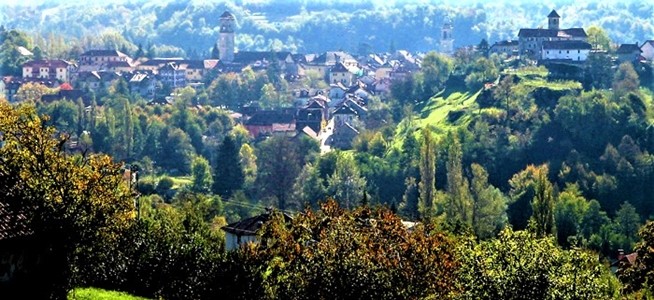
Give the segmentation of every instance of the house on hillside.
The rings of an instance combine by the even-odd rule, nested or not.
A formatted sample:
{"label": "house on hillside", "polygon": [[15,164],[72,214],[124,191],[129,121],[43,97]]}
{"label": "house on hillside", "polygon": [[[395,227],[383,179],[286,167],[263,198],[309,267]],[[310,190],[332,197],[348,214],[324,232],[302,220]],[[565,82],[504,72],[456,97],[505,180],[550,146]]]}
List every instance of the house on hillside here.
{"label": "house on hillside", "polygon": [[[221,228],[225,233],[225,250],[229,251],[237,249],[242,245],[249,243],[258,243],[259,239],[258,232],[263,226],[272,219],[274,213],[272,209],[267,209],[265,213],[229,224]],[[281,213],[286,223],[290,223],[293,219],[292,216],[286,213]]]}
{"label": "house on hillside", "polygon": [[161,67],[158,71],[158,77],[162,84],[171,88],[172,89],[181,88],[186,86],[186,71],[183,66],[174,62],[170,62]]}
{"label": "house on hillside", "polygon": [[353,121],[357,115],[356,111],[347,105],[343,105],[336,109],[333,113],[334,123],[334,127],[332,137],[332,146],[336,148],[345,149],[350,149],[352,146],[352,142],[359,132],[353,125]]}
{"label": "house on hillside", "polygon": [[542,54],[541,60],[557,60],[573,62],[583,62],[587,59],[592,47],[589,43],[583,41],[569,40],[563,41],[542,41],[542,48],[541,52]]}
{"label": "house on hillside", "polygon": [[121,62],[125,62],[131,65],[132,59],[128,55],[119,51],[115,50],[90,50],[80,55],[79,62],[79,72],[102,71],[109,71],[109,63]]}
{"label": "house on hillside", "polygon": [[335,84],[340,83],[347,87],[351,86],[355,83],[359,70],[358,68],[354,67],[347,67],[342,63],[338,62],[330,71],[329,76],[329,84]]}
{"label": "house on hillside", "polygon": [[560,29],[560,20],[561,18],[555,10],[552,10],[548,17],[548,28],[524,29],[520,29],[518,35],[518,39],[520,54],[535,59],[542,59],[543,42],[572,41],[578,41],[587,42],[587,34],[583,28],[576,28]]}
{"label": "house on hillside", "polygon": [[518,55],[519,51],[519,42],[516,40],[505,40],[494,43],[489,49],[489,55],[492,54],[504,55],[508,57]]}
{"label": "house on hillside", "polygon": [[621,44],[616,52],[617,56],[618,63],[629,62],[635,62],[640,60],[641,55],[642,51],[638,44],[634,43],[635,44]]}
{"label": "house on hillside", "polygon": [[324,102],[314,99],[309,101],[308,105],[302,108],[298,109],[296,119],[296,128],[302,130],[307,126],[311,128],[316,133],[321,131],[323,127],[327,122],[328,118],[328,112],[329,108]]}
{"label": "house on hillside", "polygon": [[23,78],[34,78],[54,80],[58,80],[62,82],[67,82],[71,80],[77,68],[76,64],[63,60],[57,59],[55,60],[37,60],[29,61],[22,65],[23,74]]}
{"label": "house on hillside", "polygon": [[281,135],[294,136],[296,129],[296,120],[293,112],[281,110],[271,110],[267,111],[264,110],[260,111],[256,111],[250,118],[245,121],[244,125],[252,137],[257,138],[267,135]]}

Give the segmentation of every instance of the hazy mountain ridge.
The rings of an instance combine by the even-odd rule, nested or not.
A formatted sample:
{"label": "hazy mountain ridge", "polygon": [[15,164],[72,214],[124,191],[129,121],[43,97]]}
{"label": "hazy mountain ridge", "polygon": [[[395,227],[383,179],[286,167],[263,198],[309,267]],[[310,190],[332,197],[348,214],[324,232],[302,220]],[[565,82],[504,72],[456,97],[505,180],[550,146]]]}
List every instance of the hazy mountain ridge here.
{"label": "hazy mountain ridge", "polygon": [[395,47],[416,51],[437,50],[440,31],[445,15],[453,19],[455,47],[476,44],[484,37],[491,43],[504,39],[515,39],[520,28],[546,27],[546,14],[555,7],[562,17],[562,27],[588,27],[595,24],[604,27],[615,43],[635,43],[654,38],[654,3],[603,3],[530,4],[485,3],[462,5],[405,2],[380,5],[374,1],[355,4],[342,2],[327,3],[271,2],[213,3],[194,1],[188,2],[170,2],[166,4],[144,2],[76,4],[53,2],[36,6],[13,6],[5,4],[0,15],[0,23],[7,28],[15,28],[38,33],[44,37],[51,33],[79,39],[96,36],[100,33],[118,32],[134,45],[161,44],[176,46],[188,52],[207,53],[218,37],[218,17],[225,9],[235,13],[238,23],[237,48],[243,50],[277,49],[298,52],[317,52],[340,49],[357,52],[362,44],[369,44],[373,51],[388,51],[392,43]]}

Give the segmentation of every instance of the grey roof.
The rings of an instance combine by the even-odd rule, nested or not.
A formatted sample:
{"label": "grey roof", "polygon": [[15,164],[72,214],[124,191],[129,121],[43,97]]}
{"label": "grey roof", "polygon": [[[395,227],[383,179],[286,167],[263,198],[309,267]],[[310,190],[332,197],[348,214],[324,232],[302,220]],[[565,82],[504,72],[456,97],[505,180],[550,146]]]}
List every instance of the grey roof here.
{"label": "grey roof", "polygon": [[560,18],[559,14],[554,10],[553,9],[547,17],[550,18]]}
{"label": "grey roof", "polygon": [[235,18],[233,14],[228,11],[226,11],[220,16],[221,20],[223,18],[229,18],[233,19]]}
{"label": "grey roof", "polygon": [[586,31],[582,28],[572,28],[559,30],[553,29],[526,29],[522,28],[524,29],[520,29],[518,36],[521,37],[553,37],[551,38],[560,37],[587,37]]}
{"label": "grey roof", "polygon": [[356,115],[357,113],[357,112],[347,105],[342,105],[341,107],[334,111],[333,115],[342,114],[347,114]]}
{"label": "grey roof", "polygon": [[[256,235],[257,231],[266,223],[272,219],[272,211],[268,211],[260,215],[238,221],[227,225],[221,228],[226,232],[231,233],[237,235]],[[283,213],[284,221],[289,222],[293,219],[289,214]]]}
{"label": "grey roof", "polygon": [[283,52],[261,51],[239,51],[234,54],[234,62],[244,63],[248,63],[265,60],[270,60],[274,55],[278,60],[283,61],[287,59],[292,54],[289,52]]}
{"label": "grey roof", "polygon": [[592,49],[591,44],[582,41],[568,40],[563,41],[544,41],[542,45],[543,49],[556,49],[569,50],[573,49],[575,50],[579,49],[588,50]]}
{"label": "grey roof", "polygon": [[642,51],[638,45],[637,43],[633,44],[621,44],[619,48],[617,49],[616,53],[619,54],[630,54],[635,52],[639,53],[643,52]]}
{"label": "grey roof", "polygon": [[520,43],[516,40],[501,40],[503,41],[499,41],[493,44],[493,46],[518,46],[519,44]]}
{"label": "grey roof", "polygon": [[293,114],[282,111],[258,111],[252,115],[252,117],[245,122],[245,125],[261,126],[265,126],[275,124],[287,124],[294,123],[295,119]]}
{"label": "grey roof", "polygon": [[82,54],[82,56],[117,56],[122,57],[127,56],[127,55],[119,51],[115,50],[89,50]]}

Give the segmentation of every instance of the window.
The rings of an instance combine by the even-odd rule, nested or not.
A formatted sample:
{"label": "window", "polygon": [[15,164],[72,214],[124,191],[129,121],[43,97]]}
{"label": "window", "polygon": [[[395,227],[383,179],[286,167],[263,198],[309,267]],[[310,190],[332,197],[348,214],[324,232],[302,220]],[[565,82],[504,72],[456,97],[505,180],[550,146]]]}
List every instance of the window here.
{"label": "window", "polygon": [[568,50],[565,52],[568,54],[571,52]]}
{"label": "window", "polygon": [[563,53],[561,52],[563,51],[559,50],[559,54]]}
{"label": "window", "polygon": [[578,50],[578,53],[580,53],[580,50]]}

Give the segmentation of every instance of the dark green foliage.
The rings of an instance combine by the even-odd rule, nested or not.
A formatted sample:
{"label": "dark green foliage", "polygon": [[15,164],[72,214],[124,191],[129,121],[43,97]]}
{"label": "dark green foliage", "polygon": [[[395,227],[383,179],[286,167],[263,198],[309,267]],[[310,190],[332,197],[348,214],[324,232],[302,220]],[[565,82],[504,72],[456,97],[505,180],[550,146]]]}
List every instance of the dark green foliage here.
{"label": "dark green foliage", "polygon": [[218,154],[215,162],[214,173],[213,192],[226,199],[230,197],[234,191],[241,189],[245,180],[239,151],[233,139],[230,135],[226,135],[218,151]]}

